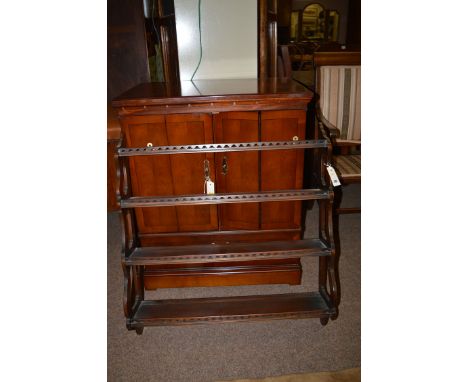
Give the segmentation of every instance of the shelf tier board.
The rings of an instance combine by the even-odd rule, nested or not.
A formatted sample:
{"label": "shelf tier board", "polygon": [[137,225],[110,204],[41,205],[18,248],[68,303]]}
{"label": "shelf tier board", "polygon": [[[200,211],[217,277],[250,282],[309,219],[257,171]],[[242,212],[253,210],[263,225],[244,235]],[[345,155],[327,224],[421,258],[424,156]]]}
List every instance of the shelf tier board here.
{"label": "shelf tier board", "polygon": [[327,189],[299,189],[295,190],[267,191],[252,193],[231,193],[203,194],[198,194],[174,196],[135,197],[126,198],[120,201],[120,207],[125,208],[152,207],[190,205],[197,205],[218,204],[260,202],[285,201],[308,200],[329,199],[330,193]]}
{"label": "shelf tier board", "polygon": [[118,155],[122,157],[127,156],[146,156],[151,155],[174,154],[203,153],[229,152],[242,151],[284,150],[291,149],[327,148],[329,143],[325,140],[293,140],[291,141],[276,141],[254,142],[225,143],[203,144],[199,144],[172,146],[157,146],[129,148],[122,148],[118,149]]}
{"label": "shelf tier board", "polygon": [[178,325],[216,323],[243,321],[252,321],[280,319],[314,318],[329,317],[337,312],[334,308],[328,306],[325,299],[317,292],[269,295],[188,299],[162,300],[146,300],[141,302],[132,318],[128,322],[129,327],[134,329],[149,326]]}
{"label": "shelf tier board", "polygon": [[170,246],[158,247],[136,247],[125,260],[125,265],[148,265],[190,263],[223,262],[258,260],[295,258],[309,256],[329,256],[332,252],[321,239],[307,239],[303,240],[279,241],[248,243],[213,244],[201,245]]}

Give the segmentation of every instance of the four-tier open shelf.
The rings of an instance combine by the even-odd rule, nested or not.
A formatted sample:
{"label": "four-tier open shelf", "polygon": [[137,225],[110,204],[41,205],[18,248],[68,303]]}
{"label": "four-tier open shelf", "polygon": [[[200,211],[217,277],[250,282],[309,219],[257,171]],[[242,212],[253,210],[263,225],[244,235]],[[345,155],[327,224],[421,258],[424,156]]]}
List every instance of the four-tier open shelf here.
{"label": "four-tier open shelf", "polygon": [[[119,188],[117,194],[120,205],[123,228],[123,240],[121,262],[124,274],[124,307],[128,329],[134,329],[140,335],[146,326],[175,325],[274,319],[319,318],[324,325],[337,317],[339,300],[339,283],[333,231],[332,210],[333,192],[324,169],[330,154],[330,146],[325,140],[292,140],[268,142],[245,142],[214,144],[198,144],[178,146],[132,147],[120,147],[116,153],[116,163]],[[131,194],[128,157],[180,154],[245,151],[286,150],[305,149],[315,150],[320,163],[316,167],[320,184],[318,188],[266,191],[251,193],[228,193],[138,197]],[[315,200],[319,210],[319,227],[318,238],[313,239],[216,244],[165,246],[139,246],[134,208],[213,204],[296,201]],[[316,256],[319,260],[319,288],[316,292],[269,295],[162,300],[145,300],[143,277],[144,267],[163,264],[226,262],[253,260],[298,258]]]}

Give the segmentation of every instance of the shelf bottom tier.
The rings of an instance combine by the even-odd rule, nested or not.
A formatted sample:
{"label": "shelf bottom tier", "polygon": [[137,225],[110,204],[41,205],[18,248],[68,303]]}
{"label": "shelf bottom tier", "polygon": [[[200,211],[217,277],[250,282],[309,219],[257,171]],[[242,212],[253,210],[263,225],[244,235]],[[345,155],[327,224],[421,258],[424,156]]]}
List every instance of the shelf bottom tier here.
{"label": "shelf bottom tier", "polygon": [[328,317],[336,313],[335,309],[328,306],[323,297],[317,292],[302,293],[232,297],[201,298],[197,299],[151,300],[142,301],[134,315],[128,322],[128,328],[135,329],[150,326],[175,325],[197,324],[280,319],[313,318]]}

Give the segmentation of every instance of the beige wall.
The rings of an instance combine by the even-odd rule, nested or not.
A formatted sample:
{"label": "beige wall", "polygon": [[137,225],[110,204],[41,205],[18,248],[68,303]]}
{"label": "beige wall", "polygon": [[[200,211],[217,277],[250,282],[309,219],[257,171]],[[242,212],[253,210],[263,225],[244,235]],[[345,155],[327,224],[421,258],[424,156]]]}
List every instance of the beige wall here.
{"label": "beige wall", "polygon": [[[201,20],[203,55],[201,63],[194,79],[222,78],[257,78],[257,0],[201,0]],[[190,80],[197,66],[199,58],[198,0],[175,0],[175,10],[179,60],[181,80]]]}

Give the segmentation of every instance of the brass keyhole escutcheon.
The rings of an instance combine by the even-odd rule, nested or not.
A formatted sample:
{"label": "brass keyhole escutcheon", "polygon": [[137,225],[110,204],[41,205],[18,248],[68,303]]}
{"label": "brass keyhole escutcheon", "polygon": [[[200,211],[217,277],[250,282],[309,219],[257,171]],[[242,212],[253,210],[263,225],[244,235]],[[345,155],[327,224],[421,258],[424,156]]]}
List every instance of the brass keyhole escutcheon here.
{"label": "brass keyhole escutcheon", "polygon": [[295,141],[299,140],[298,136],[293,136],[293,140]]}
{"label": "brass keyhole escutcheon", "polygon": [[150,142],[148,142],[147,145],[147,147],[153,147],[153,144]]}
{"label": "brass keyhole escutcheon", "polygon": [[204,162],[204,173],[205,181],[209,181],[210,179],[210,174],[209,161],[205,159]]}
{"label": "brass keyhole escutcheon", "polygon": [[227,159],[225,155],[223,158],[222,165],[222,175],[227,175],[228,169]]}

